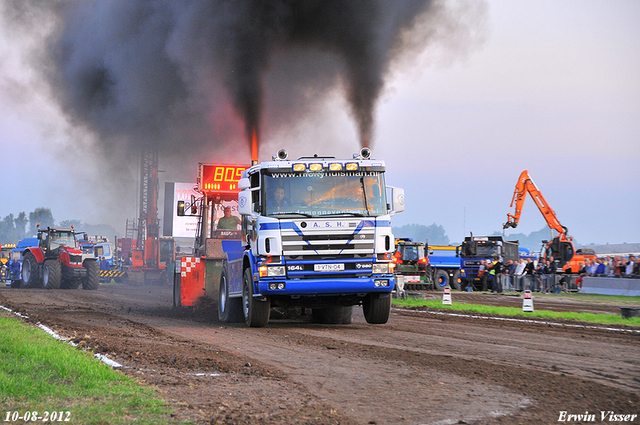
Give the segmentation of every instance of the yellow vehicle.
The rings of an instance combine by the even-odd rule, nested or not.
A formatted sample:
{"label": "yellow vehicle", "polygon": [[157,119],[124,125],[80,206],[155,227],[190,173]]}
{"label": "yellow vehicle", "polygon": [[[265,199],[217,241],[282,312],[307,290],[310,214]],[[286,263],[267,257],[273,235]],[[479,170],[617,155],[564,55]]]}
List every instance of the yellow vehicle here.
{"label": "yellow vehicle", "polygon": [[8,264],[11,260],[11,252],[15,247],[16,249],[16,245],[15,243],[12,243],[8,244],[0,244],[0,264],[5,266],[9,265]]}

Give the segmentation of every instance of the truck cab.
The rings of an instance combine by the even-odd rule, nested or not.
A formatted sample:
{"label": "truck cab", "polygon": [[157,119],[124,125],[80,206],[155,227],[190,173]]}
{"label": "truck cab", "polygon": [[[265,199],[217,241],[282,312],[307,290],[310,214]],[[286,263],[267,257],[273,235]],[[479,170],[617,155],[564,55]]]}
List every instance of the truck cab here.
{"label": "truck cab", "polygon": [[517,262],[519,258],[519,245],[518,241],[505,241],[502,236],[471,236],[466,238],[458,249],[461,264],[460,273],[461,284],[463,288],[468,287],[479,289],[482,287],[481,281],[480,266],[482,262],[490,260],[496,256],[500,257],[505,264],[510,260]]}
{"label": "truck cab", "polygon": [[404,210],[404,195],[403,190],[386,186],[384,177],[385,165],[383,161],[370,159],[370,149],[364,148],[351,159],[313,156],[290,160],[283,149],[272,160],[256,164],[243,171],[239,183],[238,208],[241,215],[241,241],[231,241],[224,247],[226,258],[223,266],[219,294],[220,320],[230,321],[242,314],[248,326],[263,326],[269,321],[269,307],[309,307],[315,315],[337,323],[350,323],[352,306],[362,305],[367,323],[384,323],[388,320],[394,283],[392,255],[395,248],[390,219],[396,213]]}

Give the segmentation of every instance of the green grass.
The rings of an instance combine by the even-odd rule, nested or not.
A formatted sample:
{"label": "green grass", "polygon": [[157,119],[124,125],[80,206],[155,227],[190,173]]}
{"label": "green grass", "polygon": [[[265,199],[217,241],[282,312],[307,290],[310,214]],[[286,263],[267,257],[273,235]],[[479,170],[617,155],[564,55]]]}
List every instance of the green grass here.
{"label": "green grass", "polygon": [[636,317],[625,319],[617,315],[589,313],[567,312],[560,312],[535,309],[535,300],[534,303],[534,312],[524,313],[521,308],[493,306],[452,302],[452,305],[443,305],[441,300],[430,300],[409,298],[405,300],[397,299],[393,299],[393,304],[398,306],[417,307],[425,306],[432,309],[440,309],[456,311],[473,312],[505,316],[523,316],[529,318],[534,317],[544,319],[560,319],[598,324],[607,325],[624,325],[640,327],[640,318]]}
{"label": "green grass", "polygon": [[609,303],[616,304],[621,304],[625,306],[640,306],[640,296],[607,295],[596,294],[576,293],[543,294],[537,292],[534,297],[545,297],[554,298],[569,299],[581,302]]}
{"label": "green grass", "polygon": [[142,387],[131,379],[94,358],[91,354],[77,349],[64,342],[56,340],[39,329],[24,324],[16,319],[0,314],[0,421],[5,421],[7,411],[19,411],[21,416],[27,411],[37,411],[41,415],[46,411],[70,411],[70,424],[160,424],[167,423],[170,412],[165,402],[161,400],[153,389]]}

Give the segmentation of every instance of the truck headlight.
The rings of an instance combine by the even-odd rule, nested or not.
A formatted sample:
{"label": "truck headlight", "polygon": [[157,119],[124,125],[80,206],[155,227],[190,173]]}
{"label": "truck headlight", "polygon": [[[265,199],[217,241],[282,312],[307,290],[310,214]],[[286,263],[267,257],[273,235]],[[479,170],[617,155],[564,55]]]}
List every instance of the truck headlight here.
{"label": "truck headlight", "polygon": [[285,267],[282,265],[278,266],[267,266],[267,277],[280,277],[285,276]]}
{"label": "truck headlight", "polygon": [[392,268],[391,263],[373,263],[372,268],[372,273],[377,274],[388,274],[393,272]]}

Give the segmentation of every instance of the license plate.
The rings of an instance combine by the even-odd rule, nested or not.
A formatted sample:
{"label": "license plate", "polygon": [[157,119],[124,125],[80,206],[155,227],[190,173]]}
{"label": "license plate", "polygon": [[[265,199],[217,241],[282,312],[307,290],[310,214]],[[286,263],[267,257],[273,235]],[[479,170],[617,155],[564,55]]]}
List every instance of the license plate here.
{"label": "license plate", "polygon": [[420,276],[410,275],[404,277],[404,281],[407,283],[416,283],[420,282]]}
{"label": "license plate", "polygon": [[344,264],[315,264],[314,267],[314,271],[319,272],[324,272],[343,271],[344,269]]}

